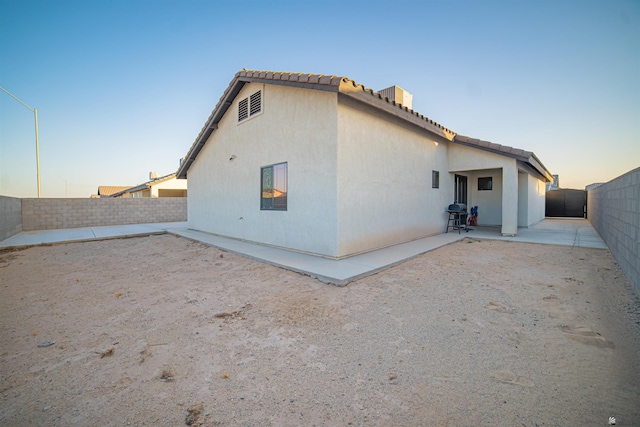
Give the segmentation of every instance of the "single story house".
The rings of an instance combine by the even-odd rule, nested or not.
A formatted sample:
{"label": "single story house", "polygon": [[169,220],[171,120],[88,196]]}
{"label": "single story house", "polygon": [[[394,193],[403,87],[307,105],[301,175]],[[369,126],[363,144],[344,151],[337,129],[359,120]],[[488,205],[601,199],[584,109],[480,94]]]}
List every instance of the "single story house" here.
{"label": "single story house", "polygon": [[91,198],[106,198],[111,197],[116,193],[120,192],[131,187],[127,186],[105,186],[103,185],[98,187],[98,189],[97,194],[93,194],[92,193]]}
{"label": "single story house", "polygon": [[543,220],[545,209],[545,184],[553,177],[532,152],[462,136],[411,109],[412,96],[396,86],[376,92],[346,77],[249,70],[243,69],[234,76],[179,167],[176,177],[189,179],[188,222],[190,228],[237,239],[338,259],[445,232],[448,221],[447,205],[456,202],[478,207],[478,225],[499,226],[504,235],[515,235],[519,227],[526,227]]}
{"label": "single story house", "polygon": [[187,180],[178,180],[175,173],[159,177],[155,172],[150,172],[149,176],[150,180],[142,184],[124,189],[111,195],[111,197],[122,198],[139,198],[176,197],[187,197]]}

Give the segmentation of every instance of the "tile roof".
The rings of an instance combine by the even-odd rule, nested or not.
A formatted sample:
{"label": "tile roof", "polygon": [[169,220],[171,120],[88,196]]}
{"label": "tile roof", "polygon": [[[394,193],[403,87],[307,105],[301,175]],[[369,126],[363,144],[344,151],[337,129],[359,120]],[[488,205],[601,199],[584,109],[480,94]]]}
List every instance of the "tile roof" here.
{"label": "tile roof", "polygon": [[245,84],[251,82],[259,82],[335,92],[344,94],[376,108],[380,109],[399,117],[445,138],[451,140],[456,133],[403,105],[387,98],[347,77],[332,75],[284,72],[252,70],[241,69],[234,77],[225,90],[185,157],[177,172],[177,178],[186,178],[187,172],[189,168],[213,131],[217,129],[218,123],[232,104],[235,98]]}
{"label": "tile roof", "polygon": [[126,189],[131,188],[128,186],[99,186],[98,189],[98,193],[96,193],[100,196],[107,197],[113,196],[112,195]]}
{"label": "tile roof", "polygon": [[[250,82],[255,81],[274,83],[314,89],[328,90],[345,94],[378,108],[384,109],[397,115],[402,114],[406,120],[408,115],[417,120],[411,120],[417,124],[422,121],[429,130],[434,131],[450,140],[456,133],[425,116],[395,101],[383,96],[379,93],[345,76],[340,77],[335,75],[313,74],[284,72],[264,71],[242,69],[236,74],[236,78]],[[221,100],[225,97],[226,91]]]}
{"label": "tile roof", "polygon": [[508,146],[498,144],[478,139],[456,134],[452,141],[454,142],[463,145],[484,150],[490,152],[503,155],[514,158],[517,160],[527,163],[531,166],[547,180],[551,181],[553,178],[551,174],[533,152]]}
{"label": "tile roof", "polygon": [[478,139],[460,135],[456,135],[452,141],[465,145],[483,149],[492,152],[500,154],[505,154],[511,157],[515,157],[521,160],[527,160],[533,153],[528,151],[498,144]]}
{"label": "tile roof", "polygon": [[258,82],[291,86],[335,92],[348,96],[372,107],[386,112],[451,141],[500,154],[524,160],[535,159],[537,165],[541,167],[540,173],[545,176],[550,174],[531,152],[476,139],[461,136],[423,115],[386,97],[375,91],[344,76],[255,70],[241,69],[234,77],[222,95],[190,149],[176,172],[177,178],[186,178],[188,170],[211,134],[217,129],[218,123],[232,104],[235,98],[245,84],[251,82]]}

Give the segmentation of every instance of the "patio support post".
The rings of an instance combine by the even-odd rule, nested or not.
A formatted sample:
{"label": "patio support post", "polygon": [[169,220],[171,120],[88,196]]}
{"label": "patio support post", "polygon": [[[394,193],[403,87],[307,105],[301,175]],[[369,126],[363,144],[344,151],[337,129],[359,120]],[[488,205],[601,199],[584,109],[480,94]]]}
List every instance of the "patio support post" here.
{"label": "patio support post", "polygon": [[512,164],[502,167],[502,223],[501,234],[504,236],[514,236],[517,234],[518,216],[518,173],[515,160],[513,160]]}

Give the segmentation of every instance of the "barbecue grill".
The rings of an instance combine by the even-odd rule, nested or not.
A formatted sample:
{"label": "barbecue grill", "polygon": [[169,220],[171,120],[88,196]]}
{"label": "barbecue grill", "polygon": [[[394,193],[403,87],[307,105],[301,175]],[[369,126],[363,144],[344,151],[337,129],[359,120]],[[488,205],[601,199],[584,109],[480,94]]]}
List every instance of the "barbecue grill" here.
{"label": "barbecue grill", "polygon": [[466,225],[467,221],[467,208],[466,204],[460,203],[454,203],[449,205],[446,211],[449,215],[447,227],[445,232],[448,233],[449,229],[457,230],[460,232],[463,228],[467,233],[469,230]]}

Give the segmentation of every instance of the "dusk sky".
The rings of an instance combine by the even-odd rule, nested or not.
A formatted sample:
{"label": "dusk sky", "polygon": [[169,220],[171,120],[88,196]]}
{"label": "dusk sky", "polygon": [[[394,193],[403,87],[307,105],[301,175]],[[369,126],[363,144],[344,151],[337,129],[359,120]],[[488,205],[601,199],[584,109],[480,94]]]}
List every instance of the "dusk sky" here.
{"label": "dusk sky", "polygon": [[[159,176],[175,172],[234,74],[242,68],[346,76],[376,91],[395,84],[412,93],[414,110],[462,135],[533,151],[552,174],[559,174],[562,188],[582,188],[593,182],[605,182],[640,166],[640,0],[557,0],[309,1],[192,1],[110,0],[56,1],[0,0],[0,85],[38,111],[42,197],[89,197],[101,185],[136,185],[147,181],[151,170]],[[0,196],[37,197],[34,113],[0,90]]]}

